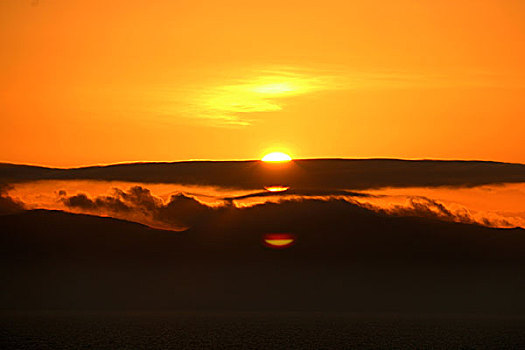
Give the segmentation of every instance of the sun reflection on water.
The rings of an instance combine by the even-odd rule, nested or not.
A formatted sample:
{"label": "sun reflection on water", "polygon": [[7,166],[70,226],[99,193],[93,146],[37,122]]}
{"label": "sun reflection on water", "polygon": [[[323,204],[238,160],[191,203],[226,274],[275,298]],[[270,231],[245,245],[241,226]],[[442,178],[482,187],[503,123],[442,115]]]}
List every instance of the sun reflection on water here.
{"label": "sun reflection on water", "polygon": [[270,247],[271,248],[285,248],[290,246],[295,242],[295,238],[292,234],[288,233],[268,233],[270,234],[265,234],[263,240],[266,246]]}

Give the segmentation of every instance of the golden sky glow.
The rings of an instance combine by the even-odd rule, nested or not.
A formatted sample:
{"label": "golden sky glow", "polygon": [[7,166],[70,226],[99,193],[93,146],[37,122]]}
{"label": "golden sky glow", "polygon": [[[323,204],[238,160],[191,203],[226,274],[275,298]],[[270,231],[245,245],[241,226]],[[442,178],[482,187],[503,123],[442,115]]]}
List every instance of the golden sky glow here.
{"label": "golden sky glow", "polygon": [[189,159],[252,159],[269,149],[285,150],[298,158],[321,157],[371,157],[473,159],[525,162],[522,139],[525,132],[525,4],[522,0],[364,1],[141,1],[1,0],[0,6],[0,161],[65,167],[131,161],[169,161]]}

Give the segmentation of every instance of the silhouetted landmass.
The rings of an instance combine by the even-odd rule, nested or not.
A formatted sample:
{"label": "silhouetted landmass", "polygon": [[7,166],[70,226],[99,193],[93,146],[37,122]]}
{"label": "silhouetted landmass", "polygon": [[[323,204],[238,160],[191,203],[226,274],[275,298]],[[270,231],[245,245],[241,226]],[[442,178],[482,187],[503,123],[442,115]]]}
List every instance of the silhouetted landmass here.
{"label": "silhouetted landmass", "polygon": [[296,160],[290,163],[272,164],[255,161],[198,161],[167,163],[140,163],[90,167],[71,169],[58,169],[8,164],[0,164],[0,178],[3,182],[24,181],[47,179],[81,179],[127,181],[149,183],[153,182],[204,185],[249,189],[255,189],[270,185],[285,185],[294,188],[349,189],[363,189],[390,186],[471,186],[495,183],[516,182],[525,182],[525,165],[482,161],[397,160],[393,159],[311,159],[307,160]]}
{"label": "silhouetted landmass", "polygon": [[[114,219],[41,210],[0,216],[1,278],[0,309],[98,309],[235,310],[398,312],[490,312],[516,314],[525,312],[525,229],[497,229],[469,224],[449,223],[427,218],[393,217],[371,211],[344,201],[303,200],[261,205],[245,208],[226,207],[184,232],[155,230],[142,225]],[[297,237],[295,244],[285,249],[272,249],[262,245],[263,234],[271,232],[289,232]]]}

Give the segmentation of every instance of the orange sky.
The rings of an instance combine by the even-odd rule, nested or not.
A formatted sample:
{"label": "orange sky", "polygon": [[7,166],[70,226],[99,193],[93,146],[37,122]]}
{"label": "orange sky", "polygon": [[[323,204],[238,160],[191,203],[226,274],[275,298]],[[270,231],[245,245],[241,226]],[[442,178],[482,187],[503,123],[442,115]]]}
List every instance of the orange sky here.
{"label": "orange sky", "polygon": [[142,1],[4,0],[0,2],[0,161],[63,167],[129,161],[170,161],[188,159],[254,159],[271,150],[285,150],[295,157],[378,157],[500,160],[525,163],[525,3],[521,1],[444,1],[303,1]]}

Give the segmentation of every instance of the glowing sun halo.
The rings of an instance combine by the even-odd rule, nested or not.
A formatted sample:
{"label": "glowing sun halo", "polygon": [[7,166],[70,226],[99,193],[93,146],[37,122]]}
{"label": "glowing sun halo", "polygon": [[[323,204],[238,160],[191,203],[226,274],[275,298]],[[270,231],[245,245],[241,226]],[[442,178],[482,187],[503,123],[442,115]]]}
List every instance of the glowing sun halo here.
{"label": "glowing sun halo", "polygon": [[288,155],[284,153],[280,152],[273,152],[266,155],[262,158],[262,161],[267,162],[287,162],[292,160],[292,158]]}

